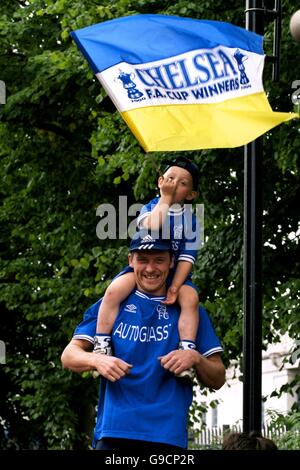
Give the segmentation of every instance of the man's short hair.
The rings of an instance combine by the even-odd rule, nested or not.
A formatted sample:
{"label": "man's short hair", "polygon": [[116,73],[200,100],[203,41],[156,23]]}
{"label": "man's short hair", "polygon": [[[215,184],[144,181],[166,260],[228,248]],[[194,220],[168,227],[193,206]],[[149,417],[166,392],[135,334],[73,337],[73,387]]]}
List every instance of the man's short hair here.
{"label": "man's short hair", "polygon": [[229,434],[224,438],[222,448],[224,450],[278,450],[277,445],[270,439],[264,437],[259,433],[253,432],[248,433],[244,432],[239,433],[235,432]]}

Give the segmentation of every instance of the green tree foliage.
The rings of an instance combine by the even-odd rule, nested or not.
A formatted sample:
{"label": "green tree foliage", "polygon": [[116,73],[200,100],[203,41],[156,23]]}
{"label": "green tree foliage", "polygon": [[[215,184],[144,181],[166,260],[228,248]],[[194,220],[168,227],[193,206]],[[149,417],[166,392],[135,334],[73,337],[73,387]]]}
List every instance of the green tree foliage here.
{"label": "green tree foliage", "polygon": [[[70,31],[121,16],[139,13],[160,13],[226,21],[244,26],[244,1],[206,1],[102,0],[2,0],[0,8],[0,79],[6,82],[8,102],[0,110],[1,233],[0,237],[1,315],[1,340],[6,341],[7,365],[1,365],[0,412],[1,425],[0,440],[2,447],[23,448],[38,446],[48,449],[86,448],[89,443],[98,386],[90,377],[82,377],[61,368],[60,356],[85,308],[102,295],[108,283],[126,262],[126,240],[99,240],[96,236],[96,209],[101,203],[110,202],[118,206],[118,195],[128,195],[128,204],[146,201],[155,194],[157,170],[169,155],[162,153],[145,154],[127,128],[69,36]],[[223,342],[227,361],[238,356],[242,347],[242,248],[243,226],[243,148],[186,153],[199,164],[201,175],[199,202],[205,203],[205,235],[207,240],[198,260],[194,277]],[[299,197],[299,123],[294,122],[272,130],[264,138],[264,303],[263,332],[265,342],[277,340],[280,333],[288,331],[293,338],[299,333],[299,316],[296,311],[299,295],[297,252],[297,201]],[[293,109],[290,99],[292,82],[300,77],[296,75],[300,47],[288,35],[288,22],[294,8],[292,0],[284,1],[281,79],[276,85],[270,81],[270,70],[266,69],[266,84],[273,108],[285,111]],[[266,32],[266,46],[271,42],[271,25]]]}
{"label": "green tree foliage", "polygon": [[299,450],[300,446],[300,412],[297,407],[293,407],[287,415],[285,415],[276,411],[269,412],[269,416],[272,424],[270,430],[272,437],[274,441],[277,445],[279,449],[284,450]]}

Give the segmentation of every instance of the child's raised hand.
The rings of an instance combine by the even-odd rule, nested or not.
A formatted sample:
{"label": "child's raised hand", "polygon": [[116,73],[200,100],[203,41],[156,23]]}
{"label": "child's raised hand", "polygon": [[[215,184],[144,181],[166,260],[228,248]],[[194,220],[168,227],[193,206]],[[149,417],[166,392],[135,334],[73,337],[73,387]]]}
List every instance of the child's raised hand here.
{"label": "child's raised hand", "polygon": [[178,288],[173,286],[170,286],[167,292],[166,300],[161,302],[166,305],[171,305],[175,303],[177,299],[178,295]]}
{"label": "child's raised hand", "polygon": [[170,177],[163,177],[162,175],[161,180],[159,186],[160,192],[162,196],[169,196],[173,197],[175,194],[177,187],[178,183],[174,178]]}

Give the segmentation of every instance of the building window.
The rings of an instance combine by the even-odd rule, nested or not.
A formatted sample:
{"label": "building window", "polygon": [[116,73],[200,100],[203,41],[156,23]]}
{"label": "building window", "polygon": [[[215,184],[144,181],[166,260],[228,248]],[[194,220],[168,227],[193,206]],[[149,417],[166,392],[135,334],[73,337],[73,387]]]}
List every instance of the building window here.
{"label": "building window", "polygon": [[201,416],[201,420],[203,425],[206,425],[207,423],[207,411],[206,413],[207,406],[205,402],[201,402],[202,411]]}
{"label": "building window", "polygon": [[212,408],[212,419],[211,426],[213,427],[217,427],[218,425],[218,406],[214,407],[216,408]]}

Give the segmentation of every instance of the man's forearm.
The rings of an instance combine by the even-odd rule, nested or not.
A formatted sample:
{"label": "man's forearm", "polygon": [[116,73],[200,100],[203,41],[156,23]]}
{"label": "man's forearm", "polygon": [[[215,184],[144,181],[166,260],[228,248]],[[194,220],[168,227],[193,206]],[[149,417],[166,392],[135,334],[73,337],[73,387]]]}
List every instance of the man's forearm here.
{"label": "man's forearm", "polygon": [[94,370],[95,368],[94,364],[95,356],[92,352],[87,351],[74,344],[69,344],[65,349],[62,354],[61,359],[63,366],[75,372],[80,373],[87,371]]}
{"label": "man's forearm", "polygon": [[162,366],[163,367],[176,375],[191,367],[195,367],[198,379],[201,384],[214,389],[220,389],[225,382],[225,369],[221,357],[219,353],[215,353],[208,357],[207,358],[202,355],[196,350],[176,350],[172,351],[166,355],[159,358]]}
{"label": "man's forearm", "polygon": [[97,370],[100,375],[113,382],[120,379],[131,372],[132,365],[117,357],[91,352],[92,344],[85,340],[79,340],[73,339],[65,349],[61,357],[61,359],[63,366],[75,372],[79,373],[92,370]]}
{"label": "man's forearm", "polygon": [[225,381],[225,368],[220,358],[219,354],[214,355],[206,357],[197,352],[198,357],[196,359],[194,364],[198,380],[200,383],[208,387],[216,390],[220,388],[224,385]]}

